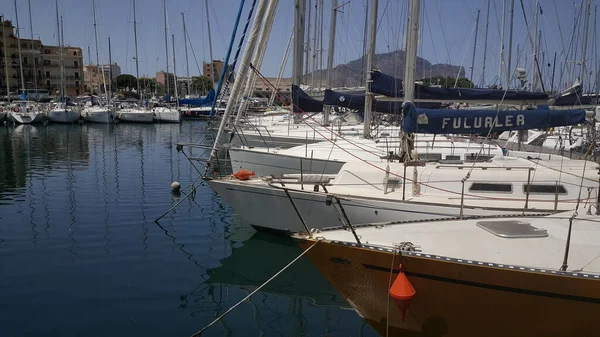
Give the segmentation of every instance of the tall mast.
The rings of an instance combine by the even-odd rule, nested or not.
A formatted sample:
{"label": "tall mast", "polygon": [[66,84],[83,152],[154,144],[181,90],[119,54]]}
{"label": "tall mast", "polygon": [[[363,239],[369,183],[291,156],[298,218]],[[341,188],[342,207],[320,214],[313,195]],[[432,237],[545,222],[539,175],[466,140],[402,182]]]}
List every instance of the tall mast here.
{"label": "tall mast", "polygon": [[4,23],[5,18],[2,16],[0,16],[0,20],[2,25],[3,47],[4,51],[4,58],[5,72],[6,90],[6,94],[9,101],[10,99],[10,94],[9,75],[8,70],[9,72],[8,62],[6,61],[8,58],[6,40],[5,25],[5,21]]}
{"label": "tall mast", "polygon": [[362,67],[360,75],[360,83],[363,83],[365,79],[365,75],[368,71],[366,67],[366,63],[368,48],[367,49],[368,43],[368,39],[369,7],[369,3],[367,0],[365,3],[365,18],[364,22],[363,41],[363,52],[362,54],[363,58]]}
{"label": "tall mast", "polygon": [[163,6],[164,22],[165,26],[164,31],[165,45],[166,67],[166,74],[165,78],[166,86],[166,94],[169,98],[170,101],[170,90],[169,71],[169,67],[168,36],[167,17],[166,0],[163,0]]}
{"label": "tall mast", "polygon": [[330,22],[329,43],[328,49],[327,68],[327,78],[326,87],[330,90],[332,87],[331,78],[331,74],[333,67],[333,63],[335,44],[336,26],[337,10],[338,4],[338,0],[332,0],[332,5]]}
{"label": "tall mast", "polygon": [[[34,36],[33,31],[32,15],[31,6],[31,0],[29,0],[28,3],[29,16],[30,30],[30,34],[33,45]],[[32,53],[33,57],[32,59],[34,70],[33,74],[34,78],[34,88],[37,89],[37,83],[38,85],[37,78],[37,72],[36,59],[36,55]]]}
{"label": "tall mast", "polygon": [[322,74],[323,66],[323,46],[324,24],[324,0],[320,0],[320,24],[319,51],[319,70],[321,70],[319,78],[319,87],[321,88],[323,85],[323,72]]}
{"label": "tall mast", "polygon": [[[293,72],[293,85],[299,85],[302,83],[303,67],[304,45],[305,17],[305,10],[306,0],[295,0],[294,32],[294,39],[293,60],[294,60],[292,72]],[[335,2],[336,0],[332,0]]]}
{"label": "tall mast", "polygon": [[580,73],[580,82],[583,87],[583,80],[585,73],[585,69],[587,53],[587,47],[589,31],[589,19],[591,12],[591,0],[588,0],[586,6],[585,18],[584,25],[584,37],[582,49],[582,59]]}
{"label": "tall mast", "polygon": [[[64,44],[64,24],[63,17],[61,14],[60,19],[60,51],[60,61],[61,77],[61,81],[62,95],[66,97],[66,82],[64,76],[65,71],[64,66],[63,46]],[[66,103],[66,98],[65,101]]]}
{"label": "tall mast", "polygon": [[312,0],[308,0],[308,14],[306,22],[307,27],[303,27],[303,29],[305,28],[306,30],[305,51],[305,62],[303,75],[305,72],[307,75],[310,70],[309,66],[310,54],[310,36],[311,20],[312,4]]}
{"label": "tall mast", "polygon": [[189,69],[188,53],[187,42],[187,32],[184,13],[182,11],[181,13],[183,25],[184,44],[185,52],[186,71],[187,81],[187,87],[186,94],[189,95],[190,93],[191,81]]}
{"label": "tall mast", "polygon": [[[112,64],[112,58],[111,43],[111,39],[109,35],[108,37],[108,42],[109,62],[109,75],[108,90],[109,94],[107,99],[109,100],[112,99],[112,83],[113,79]],[[108,104],[111,101],[107,101]],[[138,91],[138,95],[140,94]]]}
{"label": "tall mast", "polygon": [[[56,13],[57,33],[58,44],[59,48],[59,69],[62,62],[62,49],[61,45],[60,28],[60,21],[58,4],[58,0],[55,1]],[[62,100],[62,72],[60,75],[59,90]]]}
{"label": "tall mast", "polygon": [[505,47],[504,40],[505,27],[506,17],[506,8],[507,0],[503,0],[502,15],[502,26],[501,30],[500,47],[500,56],[498,72],[498,83],[501,88],[502,84],[502,77],[503,71],[502,67],[504,62],[504,51]]}
{"label": "tall mast", "polygon": [[20,74],[21,84],[21,88],[24,93],[25,86],[23,68],[22,64],[22,60],[21,43],[19,29],[20,31],[18,16],[17,2],[14,0],[14,4],[16,21],[17,42],[18,48],[19,64]]}
{"label": "tall mast", "polygon": [[490,4],[491,0],[488,0],[487,7],[485,32],[484,43],[483,65],[482,68],[482,81],[481,85],[483,86],[486,84],[485,81],[486,66],[487,52],[488,33],[489,27],[489,26]]}
{"label": "tall mast", "polygon": [[533,50],[533,65],[532,69],[534,69],[534,74],[532,86],[532,91],[537,91],[539,77],[537,69],[538,39],[538,24],[539,4],[539,0],[536,0],[536,4],[534,18],[534,29],[535,29],[534,33],[533,46],[532,44]]}
{"label": "tall mast", "polygon": [[311,86],[314,91],[315,85],[315,74],[317,66],[317,40],[318,22],[319,18],[318,11],[319,10],[318,5],[318,0],[315,0],[315,8],[313,30],[313,40],[312,61],[311,82]]}
{"label": "tall mast", "polygon": [[370,30],[369,47],[367,57],[366,69],[368,74],[365,89],[365,101],[364,116],[363,137],[370,138],[371,115],[373,96],[371,89],[371,82],[372,84],[371,76],[373,64],[373,60],[375,55],[377,20],[378,12],[378,0],[371,0],[371,5]]}
{"label": "tall mast", "polygon": [[510,89],[513,77],[512,64],[512,49],[513,39],[514,17],[514,0],[511,0],[510,15],[509,35],[508,46],[507,69],[507,89]]}
{"label": "tall mast", "polygon": [[175,47],[175,41],[174,34],[172,34],[172,40],[173,62],[174,80],[175,84],[174,87],[174,93],[176,100],[176,104],[178,107],[178,94],[177,77],[176,66]]}
{"label": "tall mast", "polygon": [[475,37],[474,41],[472,58],[471,71],[471,75],[470,77],[474,84],[475,82],[473,76],[476,52],[477,42],[478,33],[479,21],[480,13],[480,9],[477,9],[476,23],[475,32]]}
{"label": "tall mast", "polygon": [[210,0],[205,0],[206,17],[207,27],[208,39],[209,47],[210,67],[212,76],[213,88],[214,86],[214,82],[216,78],[216,70],[214,66],[213,57],[212,41],[211,34],[210,19],[208,1]]}
{"label": "tall mast", "polygon": [[96,11],[95,0],[92,1],[93,9],[93,20],[95,43],[95,47],[96,61],[97,69],[102,72],[102,74],[104,85],[104,91],[107,95],[106,84],[104,80],[104,69],[102,68],[101,67],[99,59],[99,52],[98,43],[97,28]]}
{"label": "tall mast", "polygon": [[139,71],[139,63],[138,52],[137,31],[136,10],[136,4],[135,0],[133,0],[133,5],[134,27],[134,33],[135,55],[136,77],[136,84],[137,88],[138,96],[142,99],[140,88]]}
{"label": "tall mast", "polygon": [[406,60],[404,84],[404,101],[406,102],[415,100],[415,81],[417,57],[418,40],[420,5],[420,0],[410,0],[410,11],[408,17],[406,47],[405,46],[406,54]]}

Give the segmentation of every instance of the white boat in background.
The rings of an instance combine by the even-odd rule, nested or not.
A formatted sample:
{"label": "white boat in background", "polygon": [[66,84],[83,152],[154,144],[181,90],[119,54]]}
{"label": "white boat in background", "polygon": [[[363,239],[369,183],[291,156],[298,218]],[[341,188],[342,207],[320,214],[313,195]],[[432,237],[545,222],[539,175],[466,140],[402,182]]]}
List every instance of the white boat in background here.
{"label": "white boat in background", "polygon": [[26,124],[39,123],[43,122],[46,117],[43,111],[39,105],[28,101],[23,101],[12,107],[11,110],[10,115],[7,116],[14,122],[20,124]]}
{"label": "white boat in background", "polygon": [[153,123],[154,119],[154,112],[152,111],[137,107],[126,107],[128,108],[123,108],[117,112],[116,116],[117,120],[121,122],[144,123]]}
{"label": "white boat in background", "polygon": [[155,107],[151,110],[154,114],[155,118],[158,122],[169,123],[180,123],[181,121],[181,114],[177,109],[173,109],[168,107]]}
{"label": "white boat in background", "polygon": [[85,122],[109,124],[113,122],[113,117],[112,113],[108,107],[104,106],[100,106],[94,105],[96,106],[88,106],[84,107],[81,113],[82,117],[87,121]]}
{"label": "white boat in background", "polygon": [[81,117],[80,112],[74,107],[68,105],[64,103],[57,103],[48,113],[48,118],[51,122],[56,123],[74,123],[78,121]]}

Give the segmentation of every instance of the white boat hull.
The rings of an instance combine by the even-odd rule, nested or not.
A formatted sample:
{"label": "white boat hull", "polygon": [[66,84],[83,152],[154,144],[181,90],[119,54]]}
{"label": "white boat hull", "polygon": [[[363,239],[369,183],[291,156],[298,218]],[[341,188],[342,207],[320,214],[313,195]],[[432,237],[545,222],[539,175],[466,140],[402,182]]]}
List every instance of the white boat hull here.
{"label": "white boat hull", "polygon": [[122,122],[141,123],[153,123],[154,119],[154,113],[150,111],[136,112],[138,111],[122,111],[117,114],[118,120]]}
{"label": "white boat hull", "polygon": [[153,110],[155,116],[157,121],[159,122],[168,123],[180,123],[181,121],[181,115],[179,111],[174,109],[160,108]]}
{"label": "white boat hull", "polygon": [[72,123],[77,122],[80,118],[80,112],[72,110],[64,109],[55,109],[57,110],[52,110],[48,112],[48,118],[51,122],[58,123]]}
{"label": "white boat hull", "polygon": [[[232,180],[208,180],[208,184],[245,220],[257,229],[284,233],[306,231],[291,202],[284,190],[268,186],[237,183]],[[349,220],[352,225],[361,225],[381,222],[431,220],[460,216],[460,207],[455,205],[433,204],[415,202],[393,201],[381,199],[356,196],[344,196],[340,201]],[[326,203],[327,193],[304,192],[295,190],[288,190],[289,194],[302,217],[310,230],[344,225],[338,214],[340,210],[334,198],[331,206]],[[464,207],[463,216],[475,216],[517,214],[522,214],[522,209],[486,209],[471,207]],[[308,183],[304,185],[308,191],[313,191],[313,185]]]}
{"label": "white boat hull", "polygon": [[230,147],[229,152],[233,172],[243,168],[249,171],[254,171],[257,177],[270,175],[278,177],[284,174],[297,173],[334,174],[338,173],[341,168],[345,163],[344,161],[330,160],[314,158],[308,158],[281,154],[240,149]]}
{"label": "white boat hull", "polygon": [[44,119],[44,114],[41,112],[13,112],[10,116],[15,123],[22,124],[26,124],[41,123]]}
{"label": "white boat hull", "polygon": [[82,114],[86,122],[95,123],[100,123],[107,124],[112,122],[112,112],[107,109],[96,109],[90,110],[92,109],[88,110],[83,110]]}

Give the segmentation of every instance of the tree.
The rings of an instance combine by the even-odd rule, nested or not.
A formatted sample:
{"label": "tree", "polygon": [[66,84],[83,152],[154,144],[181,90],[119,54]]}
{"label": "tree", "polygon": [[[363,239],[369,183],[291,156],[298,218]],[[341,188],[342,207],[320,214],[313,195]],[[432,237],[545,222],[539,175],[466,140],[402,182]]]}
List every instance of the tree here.
{"label": "tree", "polygon": [[137,80],[135,76],[128,74],[120,74],[115,80],[115,82],[117,90],[122,90],[127,88],[131,89],[135,89],[137,86]]}
{"label": "tree", "polygon": [[439,85],[443,88],[451,88],[455,87],[464,88],[473,88],[476,86],[469,79],[462,77],[457,80],[453,77],[449,77],[437,76],[438,77],[425,78],[420,80],[424,86],[428,86]]}
{"label": "tree", "polygon": [[213,84],[211,80],[208,77],[204,76],[195,76],[193,77],[192,78],[192,91],[196,91],[203,95],[205,95],[213,88]]}

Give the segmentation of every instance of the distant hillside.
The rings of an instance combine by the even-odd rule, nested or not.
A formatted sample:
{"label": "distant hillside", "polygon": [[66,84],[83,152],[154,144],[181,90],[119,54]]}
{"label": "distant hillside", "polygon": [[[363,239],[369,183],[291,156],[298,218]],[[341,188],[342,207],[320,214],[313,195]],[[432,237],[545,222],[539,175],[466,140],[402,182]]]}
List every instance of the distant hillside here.
{"label": "distant hillside", "polygon": [[[337,66],[333,69],[332,76],[332,87],[341,87],[364,86],[364,82],[361,82],[361,74],[363,57]],[[445,64],[432,64],[427,60],[417,57],[416,79],[439,76],[448,77],[465,76],[465,69],[460,66]],[[405,53],[402,49],[391,53],[375,54],[374,67],[384,73],[399,78],[404,78],[405,60]],[[314,72],[317,81],[321,75],[324,82],[326,79],[326,70]],[[305,83],[310,84],[311,73],[305,76]]]}

